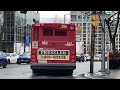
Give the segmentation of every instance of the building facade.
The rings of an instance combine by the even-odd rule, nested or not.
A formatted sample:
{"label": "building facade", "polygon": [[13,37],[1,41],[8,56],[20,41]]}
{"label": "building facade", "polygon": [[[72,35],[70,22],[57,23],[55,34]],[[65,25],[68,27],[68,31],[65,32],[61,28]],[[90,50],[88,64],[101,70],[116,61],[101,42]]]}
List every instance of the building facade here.
{"label": "building facade", "polygon": [[[39,21],[39,13],[37,13],[34,11],[27,11],[26,15],[21,13],[19,12],[21,11],[4,11],[4,16],[3,31],[2,31],[4,34],[4,40],[2,40],[2,45],[3,51],[8,53],[13,52],[17,52],[15,53],[19,54],[24,52],[24,38],[25,34],[27,35],[25,36],[31,37],[31,26],[33,23],[33,19],[35,19]],[[25,32],[26,30],[26,33]]]}
{"label": "building facade", "polygon": [[[79,34],[76,34],[76,41],[79,41],[84,43],[84,54],[90,54],[91,36],[91,29],[92,31],[91,24],[91,16],[85,15],[83,12],[79,11],[72,11],[70,12],[71,18],[71,23],[73,23],[77,26],[80,26],[81,28],[81,30]],[[95,54],[100,55],[101,55],[102,51],[102,46],[101,48],[102,44],[102,33],[104,32],[102,32],[100,24],[99,25],[96,29],[95,32]],[[107,51],[107,47],[108,47],[110,48],[109,50],[111,51],[111,46],[109,36],[107,30],[107,26],[105,26],[106,28],[106,32],[105,47],[105,52]],[[116,37],[116,50],[117,48],[120,52],[120,33],[119,35],[120,31],[120,23],[119,25]],[[115,25],[114,23],[111,27],[114,32]]]}

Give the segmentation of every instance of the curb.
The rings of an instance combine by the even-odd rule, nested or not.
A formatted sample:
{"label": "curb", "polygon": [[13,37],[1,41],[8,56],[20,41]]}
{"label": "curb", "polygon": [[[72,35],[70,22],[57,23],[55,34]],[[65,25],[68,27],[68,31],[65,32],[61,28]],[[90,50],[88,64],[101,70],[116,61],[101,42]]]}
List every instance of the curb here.
{"label": "curb", "polygon": [[88,78],[89,79],[113,79],[107,76],[109,75],[105,73],[101,73],[97,72],[99,73],[92,73],[94,74],[88,73],[84,73],[84,77]]}

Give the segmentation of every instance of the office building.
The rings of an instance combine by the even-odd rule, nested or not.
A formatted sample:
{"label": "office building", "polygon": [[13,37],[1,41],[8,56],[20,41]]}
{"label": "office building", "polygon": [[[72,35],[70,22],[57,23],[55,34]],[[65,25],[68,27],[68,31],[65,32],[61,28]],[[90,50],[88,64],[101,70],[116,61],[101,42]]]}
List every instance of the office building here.
{"label": "office building", "polygon": [[19,12],[21,11],[4,11],[4,15],[3,18],[4,16],[3,31],[2,31],[4,34],[4,40],[2,40],[2,47],[3,51],[9,53],[14,52],[18,53],[16,54],[23,53],[24,51],[24,43],[25,29],[26,31],[26,36],[31,37],[31,26],[33,23],[33,19],[35,19],[39,21],[39,13],[37,13],[34,11],[27,11],[26,16],[25,18],[25,14],[21,13]]}
{"label": "office building", "polygon": [[[81,28],[81,29],[80,33],[77,34],[76,32],[76,41],[79,41],[84,43],[84,54],[90,54],[90,50],[91,46],[90,47],[91,41],[91,30],[92,32],[91,23],[91,16],[89,16],[80,11],[72,11],[70,12],[71,18],[71,23],[73,23],[77,26],[80,26]],[[101,55],[102,51],[102,46],[101,48],[102,44],[102,33],[104,32],[102,32],[100,24],[99,25],[96,29],[95,32],[95,55],[98,54],[96,55]],[[120,33],[119,35],[120,31],[120,25],[119,23],[118,30],[116,37],[116,43],[115,41],[116,45],[116,49],[120,50]],[[107,45],[110,49],[111,52],[111,46],[108,33],[107,30],[107,26],[105,26],[106,28],[106,37],[107,37],[105,41],[105,53],[107,50]],[[115,25],[116,24],[113,24],[111,25],[112,31],[114,31]]]}

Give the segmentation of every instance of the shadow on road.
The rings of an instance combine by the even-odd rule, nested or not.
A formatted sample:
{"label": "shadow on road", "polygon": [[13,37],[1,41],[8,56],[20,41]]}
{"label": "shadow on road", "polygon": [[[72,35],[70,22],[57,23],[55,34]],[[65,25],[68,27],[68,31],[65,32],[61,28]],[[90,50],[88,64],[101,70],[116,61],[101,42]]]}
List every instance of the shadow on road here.
{"label": "shadow on road", "polygon": [[36,77],[41,78],[42,77],[46,77],[51,79],[52,78],[57,78],[55,79],[60,78],[65,78],[65,77],[69,78],[73,78],[72,74],[64,72],[60,71],[62,72],[58,71],[40,71],[42,72],[34,73],[32,74],[32,78],[35,79]]}

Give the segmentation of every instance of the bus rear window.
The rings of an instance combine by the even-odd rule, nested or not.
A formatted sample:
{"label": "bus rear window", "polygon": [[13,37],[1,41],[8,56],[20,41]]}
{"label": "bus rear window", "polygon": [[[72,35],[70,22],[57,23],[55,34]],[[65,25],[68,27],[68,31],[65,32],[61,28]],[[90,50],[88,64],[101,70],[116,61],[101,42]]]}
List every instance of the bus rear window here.
{"label": "bus rear window", "polygon": [[43,36],[53,36],[53,29],[51,29],[43,28]]}
{"label": "bus rear window", "polygon": [[39,39],[39,29],[40,28],[36,27],[34,29],[34,36],[33,40],[38,41]]}
{"label": "bus rear window", "polygon": [[55,30],[55,36],[67,36],[67,31],[65,31]]}

